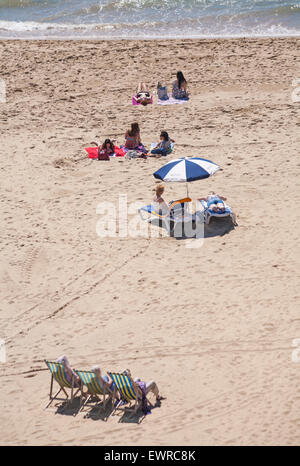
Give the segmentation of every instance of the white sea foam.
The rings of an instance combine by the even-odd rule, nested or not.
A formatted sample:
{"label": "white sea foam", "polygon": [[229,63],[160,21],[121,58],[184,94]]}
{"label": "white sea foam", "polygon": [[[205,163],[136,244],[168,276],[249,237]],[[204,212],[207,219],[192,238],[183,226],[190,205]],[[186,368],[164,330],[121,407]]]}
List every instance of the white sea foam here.
{"label": "white sea foam", "polygon": [[245,37],[278,36],[300,36],[300,2],[272,0],[113,0],[74,0],[70,2],[66,0],[0,0],[0,38],[89,38],[126,38],[130,39],[188,37],[186,38],[207,37]]}

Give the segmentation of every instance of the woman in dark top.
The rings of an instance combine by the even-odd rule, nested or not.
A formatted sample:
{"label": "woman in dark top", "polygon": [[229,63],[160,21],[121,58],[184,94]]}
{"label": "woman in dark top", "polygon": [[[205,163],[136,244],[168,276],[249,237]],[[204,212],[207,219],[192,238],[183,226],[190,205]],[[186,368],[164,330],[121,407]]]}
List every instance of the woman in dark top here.
{"label": "woman in dark top", "polygon": [[106,139],[102,146],[99,146],[98,149],[98,160],[110,160],[110,156],[112,156],[113,155],[115,150],[114,147],[114,146],[110,139]]}
{"label": "woman in dark top", "polygon": [[173,82],[172,87],[173,85],[172,93],[172,97],[176,99],[184,100],[188,100],[189,98],[189,93],[187,89],[187,82],[182,72],[178,70],[177,75],[177,79]]}

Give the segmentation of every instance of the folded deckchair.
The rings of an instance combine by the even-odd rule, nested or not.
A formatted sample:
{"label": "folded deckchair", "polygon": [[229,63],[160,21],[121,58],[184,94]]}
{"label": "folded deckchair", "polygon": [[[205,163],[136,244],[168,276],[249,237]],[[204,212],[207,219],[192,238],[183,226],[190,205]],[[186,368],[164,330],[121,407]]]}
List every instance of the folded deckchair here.
{"label": "folded deckchair", "polygon": [[194,216],[189,212],[188,203],[191,203],[191,198],[184,198],[175,201],[171,201],[168,206],[170,211],[165,214],[161,214],[154,209],[153,205],[148,205],[143,207],[139,209],[139,213],[141,218],[149,223],[158,218],[165,226],[167,230],[173,231],[177,223],[181,223],[190,222],[194,220]]}
{"label": "folded deckchair", "polygon": [[232,219],[233,224],[236,225],[236,216],[230,207],[223,201],[225,207],[225,211],[223,212],[216,212],[208,208],[207,202],[203,200],[201,200],[201,205],[202,203],[203,210],[200,214],[206,224],[209,224],[212,217],[216,217],[217,218],[230,216]]}
{"label": "folded deckchair", "polygon": [[[65,371],[63,364],[61,363],[45,360],[45,362],[51,373],[51,379],[49,399],[50,400],[46,406],[45,409],[49,407],[53,400],[63,401],[67,401],[67,404],[71,403],[80,389],[78,387],[74,394],[74,376],[72,377],[72,381],[70,384],[67,377]],[[55,379],[60,388],[54,395],[52,394],[53,390],[53,383]],[[65,398],[58,398],[58,396],[61,391],[63,391],[65,395]],[[66,389],[71,389],[70,399]]]}
{"label": "folded deckchair", "polygon": [[[112,379],[121,397],[121,400],[117,404],[114,409],[112,415],[114,414],[117,409],[123,410],[127,409],[131,407],[133,408],[133,414],[135,414],[142,405],[142,399],[138,392],[137,387],[135,383],[129,375],[124,372],[123,373],[107,372]],[[130,405],[125,407],[121,406],[124,401],[130,403]],[[133,406],[129,406],[133,403],[131,402],[135,402]]]}
{"label": "folded deckchair", "polygon": [[[81,412],[86,404],[87,404],[91,397],[97,397],[98,401],[103,403],[103,409],[105,409],[107,402],[111,399],[114,404],[115,392],[116,391],[112,391],[108,385],[103,379],[100,382],[94,371],[80,370],[75,370],[80,379],[81,383],[80,389],[81,391],[80,406],[80,410]],[[88,392],[84,395],[83,389],[86,385]],[[85,399],[83,403],[84,397]]]}

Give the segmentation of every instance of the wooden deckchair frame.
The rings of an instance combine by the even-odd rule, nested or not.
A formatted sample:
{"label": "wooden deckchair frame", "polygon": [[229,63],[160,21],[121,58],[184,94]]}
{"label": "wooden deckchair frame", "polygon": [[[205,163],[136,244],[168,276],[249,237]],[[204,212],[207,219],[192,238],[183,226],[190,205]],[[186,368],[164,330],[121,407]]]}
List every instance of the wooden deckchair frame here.
{"label": "wooden deckchair frame", "polygon": [[[72,380],[71,384],[65,385],[61,385],[61,383],[55,378],[53,373],[50,371],[51,372],[51,379],[50,386],[49,401],[45,407],[44,409],[47,409],[51,404],[54,400],[61,401],[65,401],[67,402],[66,406],[68,406],[73,400],[80,389],[78,387],[74,394],[74,375],[72,375]],[[50,370],[49,365],[48,367],[48,363],[51,363],[57,365],[61,365],[64,371],[63,364],[58,362],[52,361],[44,360],[49,370]],[[60,387],[57,391],[53,396],[53,384],[54,380]],[[58,396],[61,391],[65,394],[65,398],[58,398]],[[70,399],[66,389],[68,387],[71,391]]]}
{"label": "wooden deckchair frame", "polygon": [[[129,406],[120,407],[121,404],[124,400],[121,399],[118,403],[115,407],[112,413],[113,416],[117,410],[121,410],[125,412],[126,410],[131,409],[133,410],[132,414],[136,414],[139,409],[140,408],[142,403],[142,399],[138,394],[139,388],[130,375],[126,373],[114,372],[114,374],[118,374],[123,376],[128,377],[128,378],[132,384],[134,394],[135,398],[129,400],[127,396],[125,401],[129,401]],[[152,406],[151,402],[149,401],[147,397],[146,398],[148,403]],[[112,372],[108,372],[108,373],[112,379],[111,373]],[[134,401],[134,406],[130,406],[133,401]],[[121,398],[122,398],[122,393],[120,393]],[[118,386],[117,389],[118,391]]]}
{"label": "wooden deckchair frame", "polygon": [[[76,374],[80,377],[80,389],[81,393],[80,400],[80,406],[79,411],[82,411],[91,398],[95,397],[103,404],[102,408],[105,409],[106,405],[111,398],[113,404],[115,399],[115,389],[113,392],[108,385],[104,380],[100,381],[97,377],[94,371],[86,370],[75,370]],[[80,375],[83,372],[90,374],[93,374],[94,378],[95,376],[102,393],[90,393],[88,392],[84,393],[84,385],[89,389],[86,383],[82,379]],[[103,395],[103,399],[100,398],[99,395]],[[85,399],[83,403],[83,398]],[[105,395],[108,394],[108,397]]]}

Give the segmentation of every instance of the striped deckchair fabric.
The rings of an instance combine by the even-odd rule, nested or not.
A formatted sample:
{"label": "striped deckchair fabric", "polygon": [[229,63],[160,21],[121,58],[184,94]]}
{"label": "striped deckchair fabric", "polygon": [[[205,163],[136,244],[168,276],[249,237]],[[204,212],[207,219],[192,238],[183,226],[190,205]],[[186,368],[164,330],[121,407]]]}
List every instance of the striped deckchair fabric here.
{"label": "striped deckchair fabric", "polygon": [[80,370],[76,370],[77,375],[79,376],[83,384],[87,387],[88,391],[91,395],[104,395],[104,391],[100,385],[98,379],[96,375],[93,371]]}
{"label": "striped deckchair fabric", "polygon": [[[133,408],[133,412],[132,414],[136,413],[141,406],[142,402],[142,398],[138,396],[138,394],[134,386],[134,383],[129,375],[124,372],[123,373],[107,372],[112,379],[121,397],[121,398],[115,406],[112,414],[113,416],[116,410],[121,410],[125,411],[128,408]],[[124,402],[129,402],[129,406],[122,406]],[[135,402],[133,406],[130,406],[131,402]]]}
{"label": "striped deckchair fabric", "polygon": [[[97,376],[94,371],[82,370],[76,370],[75,372],[79,377],[81,381],[81,388],[80,410],[83,410],[84,407],[92,397],[96,397],[98,400],[103,402],[103,408],[105,408],[107,402],[112,399],[114,403],[114,397],[115,393],[112,391],[104,380],[102,382],[102,387],[100,384]],[[87,393],[83,393],[83,389],[85,385],[87,388]],[[99,398],[99,395],[103,397],[103,399]],[[108,397],[105,396],[108,395]]]}
{"label": "striped deckchair fabric", "polygon": [[[66,407],[70,403],[71,403],[78,392],[79,387],[74,394],[74,380],[70,383],[66,375],[63,364],[58,362],[45,360],[45,362],[51,374],[51,381],[50,386],[49,401],[45,408],[46,410],[53,401],[53,400],[62,401],[67,401]],[[54,379],[59,386],[58,390],[53,396],[53,385]],[[58,398],[58,396],[61,391],[65,394],[65,398]],[[71,390],[70,398],[66,390],[67,389]]]}
{"label": "striped deckchair fabric", "polygon": [[127,401],[137,400],[137,396],[131,380],[127,374],[126,373],[122,373],[108,372],[109,376],[111,377],[119,392],[122,398]]}
{"label": "striped deckchair fabric", "polygon": [[45,361],[52,375],[58,384],[62,387],[66,387],[72,389],[72,384],[69,383],[66,376],[63,364],[61,363],[49,361]]}

